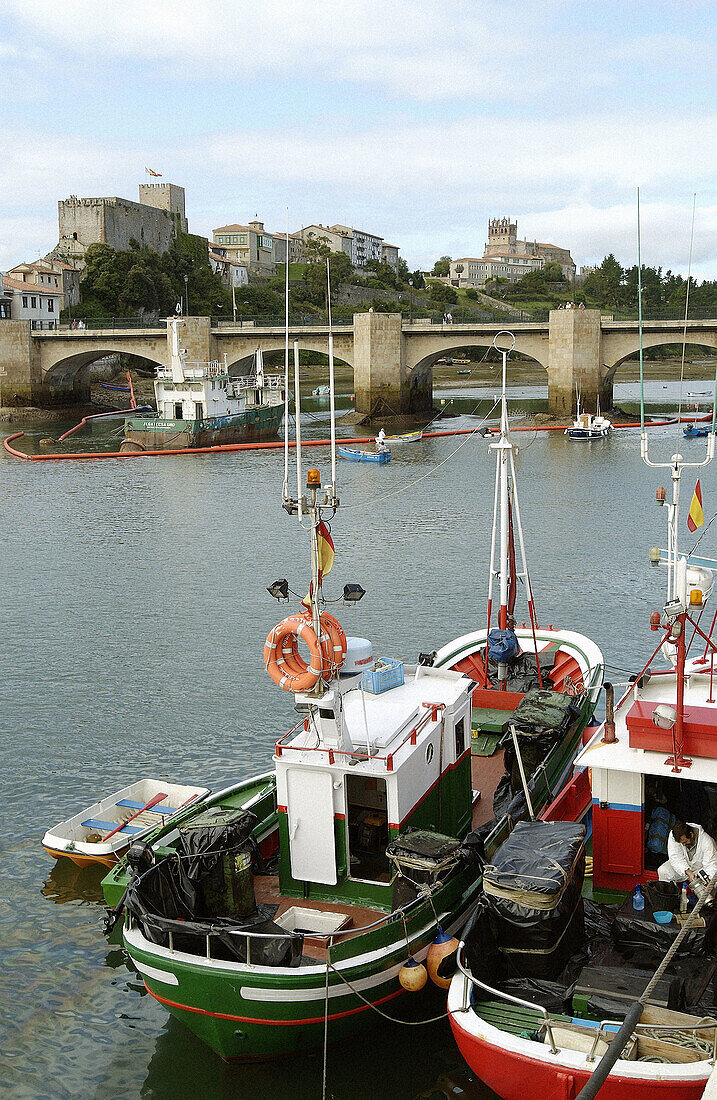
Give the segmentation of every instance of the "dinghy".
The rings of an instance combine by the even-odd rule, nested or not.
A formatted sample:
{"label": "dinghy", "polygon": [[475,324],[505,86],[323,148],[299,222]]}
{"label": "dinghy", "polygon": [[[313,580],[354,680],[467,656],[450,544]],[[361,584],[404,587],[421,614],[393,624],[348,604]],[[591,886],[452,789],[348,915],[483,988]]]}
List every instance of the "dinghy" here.
{"label": "dinghy", "polygon": [[339,446],[338,451],[341,458],[356,462],[369,462],[381,464],[387,464],[391,459],[391,454],[390,450],[371,452],[365,451]]}
{"label": "dinghy", "polygon": [[133,841],[167,820],[180,808],[202,799],[209,793],[209,788],[184,785],[151,779],[141,779],[115,792],[48,830],[43,837],[42,845],[46,852],[55,858],[67,857],[79,866],[98,864],[112,867]]}

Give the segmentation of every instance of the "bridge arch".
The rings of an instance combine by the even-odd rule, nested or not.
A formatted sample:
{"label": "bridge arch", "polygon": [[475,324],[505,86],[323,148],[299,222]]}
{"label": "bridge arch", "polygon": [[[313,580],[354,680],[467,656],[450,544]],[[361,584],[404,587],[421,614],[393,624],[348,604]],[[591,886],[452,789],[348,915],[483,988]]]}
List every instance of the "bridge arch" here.
{"label": "bridge arch", "polygon": [[[612,384],[616,374],[620,367],[639,353],[639,339],[632,338],[631,344],[625,339],[603,348],[603,366],[605,382]],[[668,334],[664,333],[646,333],[643,337],[643,350],[648,351],[660,347],[682,345],[683,337],[681,333]],[[691,334],[688,330],[686,343],[694,346],[698,346],[713,352],[717,351],[717,333],[701,332]]]}
{"label": "bridge arch", "polygon": [[[87,403],[90,399],[90,372],[92,364],[110,356],[129,353],[127,347],[115,348],[108,347],[82,351],[71,354],[57,360],[50,366],[44,370],[42,381],[54,403]],[[162,365],[159,360],[133,354],[134,358],[141,360],[152,368]]]}

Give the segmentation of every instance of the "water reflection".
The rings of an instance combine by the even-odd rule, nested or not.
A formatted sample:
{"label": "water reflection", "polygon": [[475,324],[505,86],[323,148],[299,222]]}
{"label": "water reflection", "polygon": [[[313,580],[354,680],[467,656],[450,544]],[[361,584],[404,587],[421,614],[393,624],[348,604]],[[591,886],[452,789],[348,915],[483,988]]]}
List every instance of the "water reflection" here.
{"label": "water reflection", "polygon": [[102,879],[107,872],[107,868],[90,866],[80,867],[74,864],[71,860],[63,858],[56,861],[41,890],[43,895],[58,904],[62,904],[73,901],[81,901],[97,905],[104,903],[101,886]]}

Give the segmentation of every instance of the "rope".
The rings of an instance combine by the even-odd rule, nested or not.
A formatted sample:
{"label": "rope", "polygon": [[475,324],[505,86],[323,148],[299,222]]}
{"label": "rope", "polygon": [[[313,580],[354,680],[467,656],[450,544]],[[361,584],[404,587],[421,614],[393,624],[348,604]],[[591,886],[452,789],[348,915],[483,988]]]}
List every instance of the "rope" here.
{"label": "rope", "polygon": [[685,922],[640,998],[640,1001],[644,1004],[669,965],[688,932],[693,926],[703,906],[711,899],[712,893],[717,887],[717,872],[712,877],[708,886],[703,889],[702,895]]}
{"label": "rope", "polygon": [[417,1021],[407,1021],[391,1016],[380,1009],[366,998],[354,987],[350,981],[346,978],[331,964],[327,963],[330,968],[353,993],[370,1008],[380,1016],[390,1022],[400,1024],[411,1027],[416,1027],[438,1022],[460,1012],[467,1012],[470,1006],[465,1005],[457,1009],[449,1010],[437,1016],[428,1019]]}
{"label": "rope", "polygon": [[323,1049],[322,1091],[322,1100],[326,1100],[327,1072],[328,1023],[329,1007],[329,981],[330,955],[330,942],[327,946],[327,958],[326,967],[325,990],[324,1032]]}

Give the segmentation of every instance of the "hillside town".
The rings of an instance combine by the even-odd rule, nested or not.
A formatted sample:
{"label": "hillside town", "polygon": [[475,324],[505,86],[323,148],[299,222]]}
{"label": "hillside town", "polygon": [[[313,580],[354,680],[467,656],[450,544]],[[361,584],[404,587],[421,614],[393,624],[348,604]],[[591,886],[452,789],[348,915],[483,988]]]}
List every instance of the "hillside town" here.
{"label": "hillside town", "polygon": [[[44,256],[32,261],[22,260],[0,275],[0,319],[27,320],[54,325],[62,313],[82,304],[81,283],[86,274],[88,249],[100,244],[119,252],[143,248],[163,256],[180,236],[190,240],[196,253],[205,256],[211,270],[236,301],[236,292],[251,285],[258,286],[282,272],[284,264],[301,265],[316,257],[317,250],[348,258],[343,272],[361,276],[382,273],[408,285],[410,272],[396,244],[389,243],[378,233],[339,223],[314,222],[287,233],[272,230],[257,216],[245,222],[231,222],[213,229],[211,239],[190,232],[185,205],[185,188],[174,183],[140,183],[137,201],[118,197],[71,197],[58,201],[58,241]],[[409,284],[418,291],[427,277],[459,289],[482,288],[496,281],[516,282],[529,272],[539,271],[547,263],[557,263],[564,278],[573,286],[577,271],[568,248],[517,238],[517,223],[506,217],[489,220],[488,239],[481,257],[461,257],[443,265],[439,260],[432,271],[416,271]],[[444,297],[448,305],[456,299],[449,294]]]}

